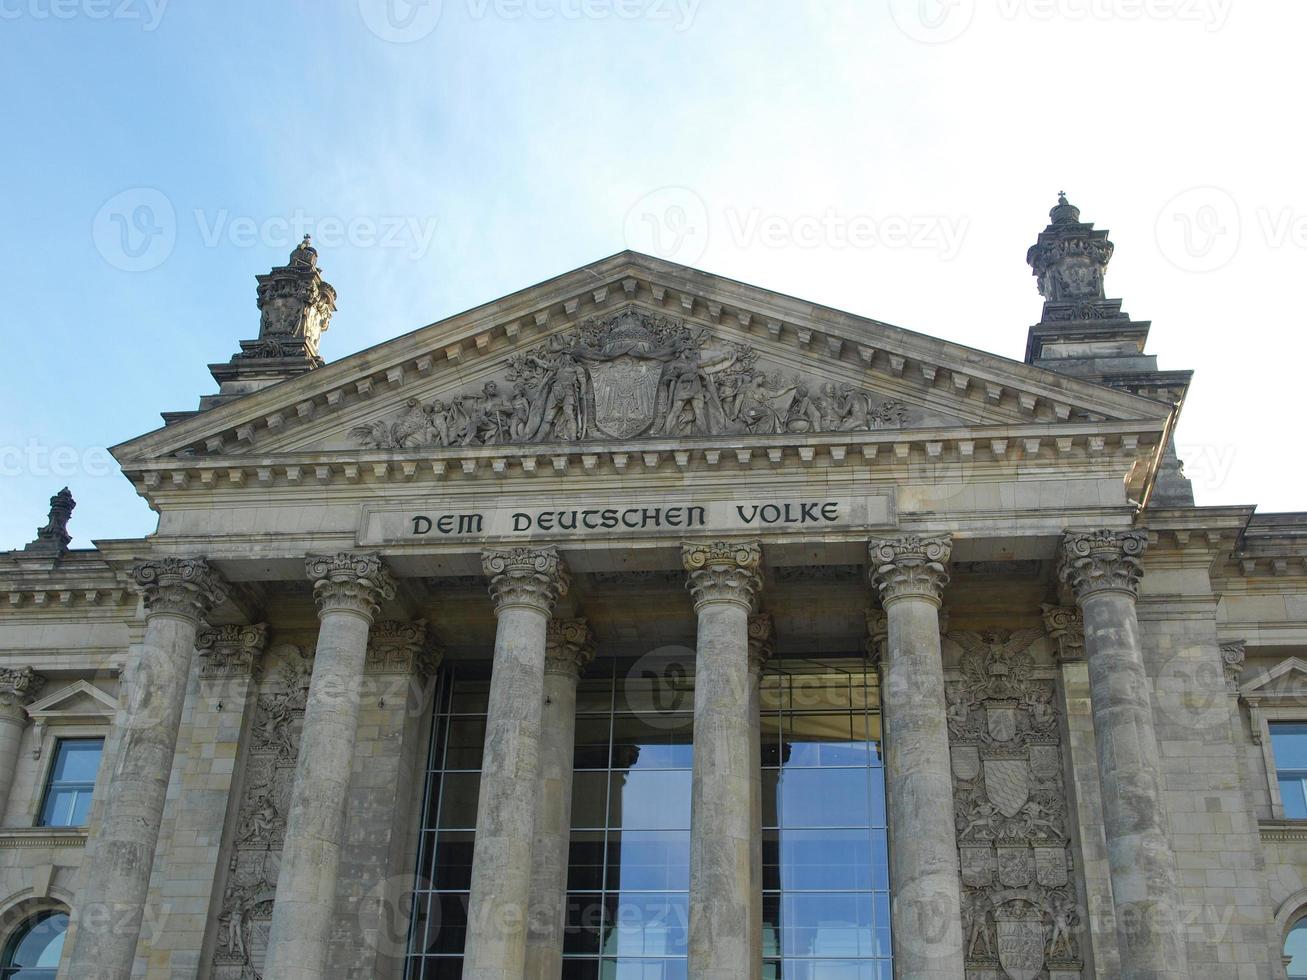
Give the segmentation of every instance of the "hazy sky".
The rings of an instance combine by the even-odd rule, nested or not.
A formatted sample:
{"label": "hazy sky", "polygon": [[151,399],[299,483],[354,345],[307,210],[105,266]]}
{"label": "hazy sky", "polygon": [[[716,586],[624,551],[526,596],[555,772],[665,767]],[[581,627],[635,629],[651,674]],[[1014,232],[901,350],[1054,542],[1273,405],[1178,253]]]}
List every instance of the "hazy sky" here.
{"label": "hazy sky", "polygon": [[1303,309],[1289,302],[1307,259],[1301,59],[1307,4],[1214,0],[882,0],[770,3],[717,0],[346,0],[333,3],[0,0],[0,78],[4,82],[0,266],[6,375],[0,397],[0,548],[22,546],[45,519],[48,497],[66,483],[76,495],[75,543],[151,532],[155,519],[102,449],[157,427],[161,411],[191,409],[214,385],[206,369],[258,333],[254,275],[282,262],[303,229],[312,232],[340,305],[322,349],[328,361],[628,247],[1019,359],[1041,304],[1024,258],[1060,188],[1117,243],[1107,288],[1136,318],[1154,321],[1150,345],[1164,367],[1198,371],[1178,436],[1200,504],[1259,503],[1264,511],[1307,508],[1302,454],[1283,440],[1296,431],[1302,398]]}

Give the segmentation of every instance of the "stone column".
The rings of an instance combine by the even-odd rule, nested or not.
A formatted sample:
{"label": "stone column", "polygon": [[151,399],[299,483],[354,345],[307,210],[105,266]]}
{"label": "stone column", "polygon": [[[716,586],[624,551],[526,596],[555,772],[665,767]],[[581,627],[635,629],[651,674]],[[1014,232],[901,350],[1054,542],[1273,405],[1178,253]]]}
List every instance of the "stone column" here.
{"label": "stone column", "polygon": [[319,612],[320,626],[304,717],[263,974],[269,980],[319,980],[325,975],[350,778],[357,733],[361,690],[371,623],[381,601],[395,595],[395,585],[378,555],[341,553],[329,556],[310,556],[305,562]]}
{"label": "stone column", "polygon": [[571,803],[574,762],[577,686],[580,674],[593,659],[594,647],[588,624],[584,619],[556,620],[549,621],[547,633],[539,772],[537,782],[525,978],[529,980],[559,980],[562,968],[566,879],[569,856]]}
{"label": "stone column", "polygon": [[755,980],[761,980],[763,963],[764,922],[763,905],[763,883],[761,729],[760,683],[763,667],[774,651],[775,641],[774,627],[770,614],[762,613],[750,617],[748,625],[749,665],[749,707],[751,778],[750,820],[752,840],[750,868],[752,876],[750,922],[750,976]]}
{"label": "stone column", "polygon": [[226,597],[224,585],[203,559],[169,558],[144,562],[133,569],[134,582],[143,595],[147,619],[140,652],[125,680],[126,704],[119,717],[119,743],[105,796],[100,806],[99,829],[86,856],[75,912],[76,922],[71,951],[65,955],[65,976],[79,980],[129,980],[136,951],[200,620]]}
{"label": "stone column", "polygon": [[757,760],[750,754],[754,744],[750,711],[757,705],[750,693],[753,679],[749,659],[749,618],[761,589],[761,548],[757,542],[713,542],[683,544],[683,560],[698,619],[696,643],[689,916],[689,974],[697,980],[750,980],[756,958],[749,947],[754,940],[754,826],[752,817]]}
{"label": "stone column", "polygon": [[1159,753],[1135,607],[1147,537],[1145,530],[1068,532],[1063,541],[1060,577],[1071,589],[1082,612],[1110,873],[1117,923],[1123,979],[1135,980],[1188,977],[1186,945],[1180,922],[1180,895],[1159,772]]}
{"label": "stone column", "polygon": [[0,824],[3,822],[16,769],[23,734],[28,722],[25,706],[38,695],[45,682],[44,678],[33,671],[31,667],[24,666],[15,668],[0,667]]}
{"label": "stone column", "polygon": [[960,876],[956,838],[940,630],[940,609],[952,544],[948,538],[904,537],[870,542],[871,577],[885,611],[888,631],[884,646],[882,708],[884,729],[892,896],[891,912],[896,976],[909,980],[956,980],[964,975],[961,929]]}
{"label": "stone column", "polygon": [[463,973],[464,980],[521,980],[525,973],[537,781],[540,769],[540,745],[548,623],[557,599],[566,593],[570,579],[556,548],[486,550],[482,563],[496,607],[497,624],[473,861],[468,927]]}

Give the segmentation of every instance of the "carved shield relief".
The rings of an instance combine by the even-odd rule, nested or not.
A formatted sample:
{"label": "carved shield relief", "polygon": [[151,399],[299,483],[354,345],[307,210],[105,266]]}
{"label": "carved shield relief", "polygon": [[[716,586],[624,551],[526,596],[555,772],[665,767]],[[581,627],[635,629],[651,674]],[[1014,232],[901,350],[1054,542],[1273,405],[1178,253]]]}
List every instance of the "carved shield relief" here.
{"label": "carved shield relief", "polygon": [[626,439],[643,433],[653,423],[662,363],[657,360],[624,355],[608,361],[592,363],[588,367],[592,382],[595,409],[594,424],[606,434],[619,439]]}
{"label": "carved shield relief", "polygon": [[1012,818],[1018,814],[1029,799],[1029,764],[1026,758],[1010,759],[987,759],[983,761],[986,796],[1005,817]]}
{"label": "carved shield relief", "polygon": [[996,925],[1000,962],[1007,975],[1014,980],[1036,980],[1043,968],[1044,962],[1044,927],[1041,919],[1000,919],[996,920]]}

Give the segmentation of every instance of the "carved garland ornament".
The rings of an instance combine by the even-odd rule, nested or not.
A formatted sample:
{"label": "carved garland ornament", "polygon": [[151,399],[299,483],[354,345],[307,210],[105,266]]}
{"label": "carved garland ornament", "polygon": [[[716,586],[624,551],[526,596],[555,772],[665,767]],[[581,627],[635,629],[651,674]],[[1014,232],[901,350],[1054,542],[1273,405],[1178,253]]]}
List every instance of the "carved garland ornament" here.
{"label": "carved garland ornament", "polygon": [[570,575],[562,558],[555,547],[535,548],[513,548],[483,551],[482,567],[490,582],[490,594],[496,605],[497,612],[511,606],[529,606],[550,616],[557,600],[568,593],[570,585]]}
{"label": "carved garland ornament", "polygon": [[1116,531],[1096,530],[1087,532],[1067,532],[1064,536],[1059,574],[1062,581],[1070,587],[1079,603],[1093,596],[1104,593],[1120,593],[1136,599],[1143,570],[1141,559],[1148,545],[1148,532],[1141,530]]}
{"label": "carved garland ornament", "polygon": [[226,600],[227,592],[223,579],[201,558],[166,557],[142,562],[133,568],[132,573],[134,584],[143,597],[147,612],[178,615],[198,622],[215,606]]}
{"label": "carved garland ornament", "polygon": [[696,609],[708,602],[733,602],[753,608],[761,591],[762,584],[761,573],[762,552],[758,542],[711,542],[686,544],[682,546],[683,565],[688,574],[687,585],[692,594]]}
{"label": "carved garland ornament", "polygon": [[1015,631],[956,632],[948,636],[962,648],[961,680],[948,683],[946,693],[957,833],[963,889],[962,902],[964,949],[968,978],[1005,976],[1013,980],[1034,980],[1056,970],[1056,976],[1079,975],[1082,967],[1076,929],[1079,924],[1067,832],[1063,766],[1054,681],[1038,678],[1028,648],[1044,634],[1042,629]]}
{"label": "carved garland ornament", "polygon": [[480,392],[460,394],[425,404],[411,398],[401,416],[353,428],[349,436],[367,447],[385,449],[537,443],[564,443],[595,439],[627,440],[652,437],[864,431],[899,428],[908,420],[905,406],[847,384],[817,384],[759,368],[757,351],[747,345],[719,340],[678,320],[630,308],[603,320],[592,320],[509,359],[505,380],[485,381]]}
{"label": "carved garland ornament", "polygon": [[941,605],[943,588],[948,584],[949,576],[946,566],[951,554],[951,540],[947,537],[926,537],[908,536],[894,539],[873,540],[869,545],[872,584],[878,589],[883,606],[904,598],[924,599],[937,606]]}

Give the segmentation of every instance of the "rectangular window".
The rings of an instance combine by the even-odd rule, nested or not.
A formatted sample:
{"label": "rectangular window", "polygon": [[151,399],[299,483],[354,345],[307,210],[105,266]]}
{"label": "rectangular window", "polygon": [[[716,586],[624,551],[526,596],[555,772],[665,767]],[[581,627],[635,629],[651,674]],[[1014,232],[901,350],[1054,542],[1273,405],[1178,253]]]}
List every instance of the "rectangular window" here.
{"label": "rectangular window", "polygon": [[1279,787],[1286,819],[1307,819],[1307,722],[1286,722],[1269,724]]}
{"label": "rectangular window", "polygon": [[82,827],[87,823],[95,781],[103,748],[103,738],[59,739],[41,811],[40,825],[54,827]]}

